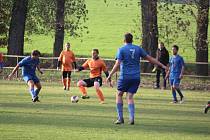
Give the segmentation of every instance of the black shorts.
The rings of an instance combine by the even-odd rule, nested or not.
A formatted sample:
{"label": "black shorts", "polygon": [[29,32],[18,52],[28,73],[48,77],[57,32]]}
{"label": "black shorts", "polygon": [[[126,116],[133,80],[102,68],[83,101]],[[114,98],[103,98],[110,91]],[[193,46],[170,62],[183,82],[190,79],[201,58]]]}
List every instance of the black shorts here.
{"label": "black shorts", "polygon": [[94,78],[85,79],[83,80],[87,85],[87,87],[91,87],[94,86],[94,82],[99,82],[100,86],[102,86],[102,78],[100,77],[96,77]]}
{"label": "black shorts", "polygon": [[71,71],[63,71],[62,74],[63,79],[68,78],[66,77],[71,78]]}

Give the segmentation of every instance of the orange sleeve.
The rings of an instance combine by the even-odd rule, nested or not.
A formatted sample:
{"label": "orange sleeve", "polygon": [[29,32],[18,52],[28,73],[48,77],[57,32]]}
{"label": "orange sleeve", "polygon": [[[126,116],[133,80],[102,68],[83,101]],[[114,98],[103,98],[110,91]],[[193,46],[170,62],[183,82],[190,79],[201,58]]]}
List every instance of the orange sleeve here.
{"label": "orange sleeve", "polygon": [[59,56],[58,61],[62,61],[63,53],[63,51],[62,51]]}
{"label": "orange sleeve", "polygon": [[85,69],[89,67],[89,63],[88,65],[89,62],[89,59],[87,60],[86,61],[82,66],[82,67],[86,68]]}
{"label": "orange sleeve", "polygon": [[107,68],[105,63],[102,59],[102,69],[105,73],[107,70]]}

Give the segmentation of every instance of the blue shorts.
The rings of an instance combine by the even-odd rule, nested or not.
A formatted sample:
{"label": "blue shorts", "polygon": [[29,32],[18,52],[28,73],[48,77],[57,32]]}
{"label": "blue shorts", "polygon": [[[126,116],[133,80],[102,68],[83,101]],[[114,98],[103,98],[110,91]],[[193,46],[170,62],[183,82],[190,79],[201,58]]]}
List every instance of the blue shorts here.
{"label": "blue shorts", "polygon": [[137,91],[140,83],[140,79],[132,79],[126,80],[118,79],[118,82],[117,87],[118,91],[127,92],[135,94]]}
{"label": "blue shorts", "polygon": [[31,80],[35,83],[39,83],[40,82],[37,76],[35,75],[24,75],[23,78],[26,83],[30,80]]}
{"label": "blue shorts", "polygon": [[170,85],[173,86],[178,87],[180,84],[181,80],[178,78],[174,78],[176,79],[170,79]]}

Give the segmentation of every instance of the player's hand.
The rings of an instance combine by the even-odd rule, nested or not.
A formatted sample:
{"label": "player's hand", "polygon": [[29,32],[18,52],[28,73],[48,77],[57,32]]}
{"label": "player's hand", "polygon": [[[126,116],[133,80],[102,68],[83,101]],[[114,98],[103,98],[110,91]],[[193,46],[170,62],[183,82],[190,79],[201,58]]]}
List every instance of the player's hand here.
{"label": "player's hand", "polygon": [[112,87],[113,87],[111,80],[111,77],[109,75],[106,80],[107,83],[109,83],[109,86]]}
{"label": "player's hand", "polygon": [[7,78],[9,80],[11,80],[13,76],[12,74],[9,74]]}

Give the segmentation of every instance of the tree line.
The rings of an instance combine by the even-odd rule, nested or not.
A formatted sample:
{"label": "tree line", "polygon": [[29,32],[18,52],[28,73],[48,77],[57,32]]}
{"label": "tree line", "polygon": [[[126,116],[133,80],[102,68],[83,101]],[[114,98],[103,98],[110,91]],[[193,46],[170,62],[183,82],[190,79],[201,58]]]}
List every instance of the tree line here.
{"label": "tree line", "polygon": [[[23,55],[24,51],[24,38],[25,34],[30,34],[34,33],[39,34],[47,34],[50,32],[54,32],[54,36],[53,56],[57,57],[60,53],[62,51],[64,38],[64,33],[66,32],[72,36],[82,36],[83,32],[88,32],[86,26],[82,23],[86,23],[88,11],[84,0],[73,0],[69,1],[65,0],[17,0],[10,1],[6,0],[0,0],[0,17],[2,22],[0,22],[0,44],[8,44],[8,54]],[[196,62],[208,62],[208,44],[209,0],[182,0],[182,7],[178,10],[172,6],[171,8],[173,1],[169,0],[139,0],[138,3],[142,18],[141,22],[142,24],[142,45],[145,50],[154,57],[155,57],[158,44],[158,39],[161,35],[158,26],[164,26],[162,25],[158,25],[157,20],[158,19],[157,8],[164,10],[170,11],[171,18],[175,18],[178,29],[184,31],[189,38],[192,38],[191,33],[189,31],[190,20],[180,17],[179,13],[188,13],[196,19],[197,27],[196,34],[194,40],[195,40]],[[196,71],[198,75],[208,75],[208,64],[198,64],[196,67]],[[169,25],[164,25],[167,33],[172,34],[175,38],[177,35],[176,30],[172,29]],[[125,3],[125,1],[120,0],[116,3]],[[166,23],[171,19],[165,18]],[[144,65],[146,71],[150,66],[145,66]],[[191,8],[186,8],[186,5],[190,5]],[[196,13],[192,8],[197,9]],[[104,0],[105,3],[110,0]]]}

